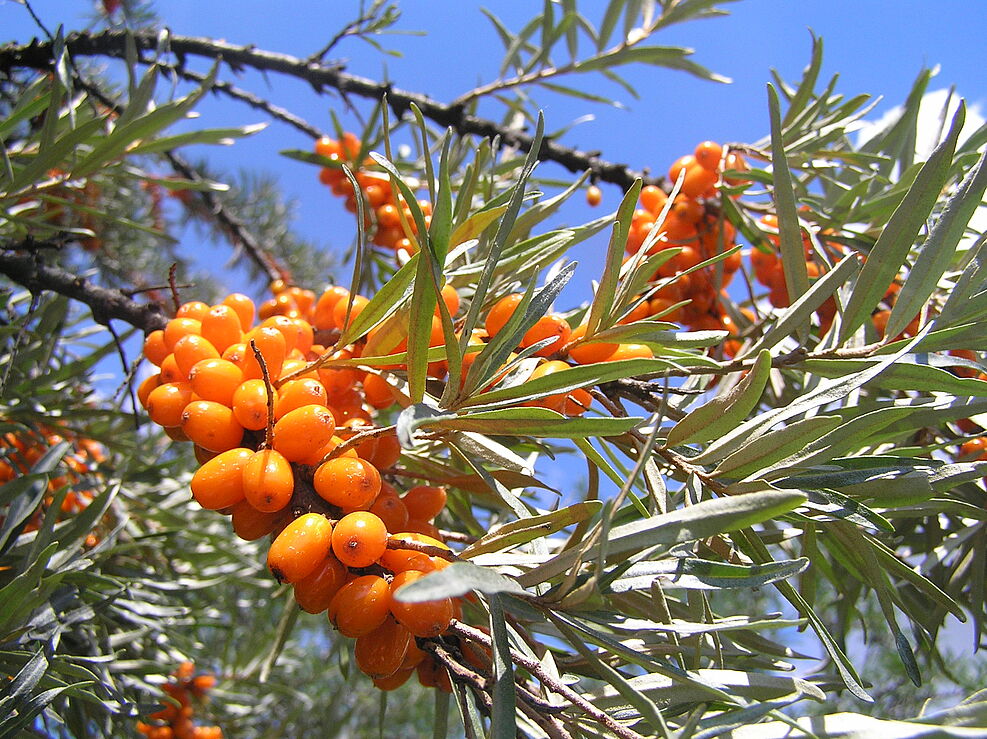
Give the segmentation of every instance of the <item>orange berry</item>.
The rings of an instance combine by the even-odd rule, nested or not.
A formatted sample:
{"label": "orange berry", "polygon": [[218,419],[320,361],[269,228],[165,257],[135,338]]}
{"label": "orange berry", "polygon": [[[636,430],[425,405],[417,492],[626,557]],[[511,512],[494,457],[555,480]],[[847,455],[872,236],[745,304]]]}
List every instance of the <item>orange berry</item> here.
{"label": "orange berry", "polygon": [[598,207],[602,201],[602,191],[597,185],[590,185],[586,191],[586,202],[591,207]]}
{"label": "orange berry", "polygon": [[292,467],[282,454],[271,448],[256,451],[246,462],[242,471],[242,479],[243,493],[252,506],[261,512],[273,513],[283,509],[289,504],[294,490],[294,477]]}
{"label": "orange berry", "polygon": [[183,411],[191,400],[192,389],[190,384],[183,382],[163,383],[151,390],[147,397],[146,407],[148,414],[152,421],[163,427],[175,427],[181,424]]}
{"label": "orange berry", "polygon": [[642,344],[619,344],[617,350],[605,361],[614,361],[638,358],[654,358],[653,352],[649,346]]}
{"label": "orange berry", "polygon": [[452,693],[451,682],[447,669],[439,663],[430,655],[429,655],[417,665],[416,670],[419,681],[422,686],[436,688],[447,693]]}
{"label": "orange berry", "polygon": [[164,343],[170,353],[172,352],[177,341],[184,336],[191,334],[201,335],[201,322],[195,319],[187,318],[174,318],[169,321],[164,330]]}
{"label": "orange berry", "polygon": [[240,368],[231,362],[220,358],[208,358],[199,361],[190,369],[189,378],[193,392],[202,399],[215,401],[228,406],[232,406],[235,393],[243,381],[243,374]]}
{"label": "orange berry", "polygon": [[364,375],[363,383],[364,395],[368,403],[375,408],[380,409],[388,408],[395,403],[395,398],[390,385],[382,376],[369,372]]}
{"label": "orange berry", "polygon": [[711,171],[716,171],[719,166],[723,152],[722,146],[715,142],[707,140],[699,144],[695,149],[694,156],[697,163],[702,167]]}
{"label": "orange berry", "polygon": [[974,459],[978,457],[987,450],[987,437],[978,437],[964,442],[960,447],[960,455],[965,458],[969,458]]}
{"label": "orange berry", "polygon": [[515,293],[506,296],[498,301],[489,311],[485,323],[485,328],[489,336],[495,336],[508,322],[522,300],[523,296],[519,293]]}
{"label": "orange berry", "polygon": [[334,159],[339,158],[342,153],[342,149],[338,141],[329,137],[320,137],[315,143],[315,153],[321,156]]}
{"label": "orange berry", "polygon": [[396,574],[391,583],[391,596],[390,610],[394,618],[414,635],[423,638],[430,638],[438,636],[446,630],[453,617],[452,601],[449,597],[430,601],[411,603],[402,602],[393,598],[403,586],[424,577],[426,573],[413,570],[407,570]]}
{"label": "orange berry", "polygon": [[253,324],[255,312],[255,306],[253,300],[241,293],[233,293],[224,298],[222,304],[231,307],[236,313],[240,321],[241,330],[245,332],[249,330]]}
{"label": "orange berry", "polygon": [[254,453],[249,449],[241,447],[222,452],[206,462],[194,473],[190,486],[193,497],[204,509],[219,510],[237,504],[244,498],[243,475],[244,466]]}
{"label": "orange berry", "polygon": [[389,584],[382,578],[375,575],[364,575],[356,578],[344,585],[331,600],[328,610],[328,617],[343,635],[352,638],[369,634],[381,625],[388,618],[391,599]]}
{"label": "orange berry", "polygon": [[160,374],[154,374],[144,379],[138,387],[137,392],[138,400],[145,409],[146,409],[149,396],[152,390],[159,386],[160,378]]}
{"label": "orange berry", "polygon": [[232,409],[239,423],[249,430],[259,430],[267,428],[268,418],[267,387],[262,379],[249,379],[243,381],[234,391],[232,399]]}
{"label": "orange berry", "polygon": [[332,599],[345,583],[347,575],[347,569],[337,558],[330,553],[310,574],[294,583],[294,596],[296,601],[302,609],[309,613],[318,614],[327,610]]}
{"label": "orange berry", "polygon": [[199,400],[189,403],[182,412],[181,427],[190,440],[202,447],[211,451],[222,452],[239,446],[245,429],[236,419],[231,408],[214,401]]}
{"label": "orange berry", "polygon": [[269,376],[272,382],[279,377],[284,360],[287,355],[287,345],[283,334],[275,328],[261,326],[251,330],[244,339],[246,346],[245,356],[241,367],[246,378],[263,378],[263,373],[261,367],[256,358],[251,342],[255,343],[263,358]]}
{"label": "orange berry", "polygon": [[328,502],[346,510],[359,510],[370,506],[380,491],[382,483],[379,471],[374,465],[364,459],[341,456],[333,458],[320,465],[316,471],[313,480],[313,485],[317,493]]}
{"label": "orange berry", "polygon": [[668,197],[667,193],[659,187],[652,185],[648,185],[643,188],[639,197],[640,202],[644,209],[656,217],[659,214],[666,204]]}
{"label": "orange berry", "polygon": [[400,669],[387,677],[381,678],[373,678],[373,684],[379,689],[385,691],[392,691],[402,686],[410,677],[414,672],[414,668],[409,669]]}
{"label": "orange berry", "polygon": [[694,155],[690,154],[681,157],[674,162],[668,173],[668,179],[674,184],[677,180],[682,170],[686,170],[691,167],[696,165],[696,159]]}
{"label": "orange berry", "polygon": [[[440,291],[440,297],[445,304],[451,317],[455,317],[460,307],[460,300],[457,290],[450,284],[445,284]],[[440,314],[438,306],[436,306],[435,315],[437,318]]]}
{"label": "orange berry", "polygon": [[380,626],[370,633],[356,639],[355,650],[355,658],[358,668],[365,674],[374,679],[385,678],[395,673],[401,668],[413,636],[407,629],[392,618],[387,618]]}
{"label": "orange berry", "polygon": [[523,336],[520,345],[525,348],[545,339],[553,338],[556,340],[534,353],[537,356],[547,357],[556,352],[567,343],[571,334],[571,328],[566,320],[560,315],[552,313],[541,317]]}
{"label": "orange berry", "polygon": [[[579,364],[589,364],[605,361],[617,349],[618,345],[614,343],[599,342],[577,344],[569,349],[568,356]],[[574,328],[570,337],[570,342],[584,337],[587,327],[585,323]]]}
{"label": "orange berry", "polygon": [[253,507],[249,501],[245,499],[232,506],[231,515],[231,521],[234,532],[240,538],[247,541],[255,541],[273,532],[282,520],[285,514],[280,511],[270,512],[260,511]]}
{"label": "orange berry", "polygon": [[206,339],[199,335],[190,334],[183,337],[176,342],[173,352],[179,371],[188,379],[194,365],[201,360],[210,359],[218,359],[221,355]]}
{"label": "orange berry", "polygon": [[[356,295],[353,299],[351,307],[348,300],[342,300],[338,301],[333,309],[333,321],[336,326],[342,329],[350,325],[363,310],[369,302],[369,299],[361,295]],[[350,311],[349,320],[345,320],[348,306]]]}
{"label": "orange berry", "polygon": [[208,340],[219,352],[225,351],[230,345],[240,342],[242,337],[241,322],[240,316],[232,306],[224,304],[212,306],[201,319],[201,326],[202,336]]}
{"label": "orange berry", "polygon": [[390,484],[382,483],[380,491],[369,510],[372,513],[381,519],[388,531],[403,531],[409,518],[407,508],[401,498]]}
{"label": "orange berry", "polygon": [[385,470],[393,466],[399,460],[401,453],[401,449],[400,444],[395,434],[390,434],[377,437],[377,443],[372,455],[367,461],[371,462],[378,470]]}
{"label": "orange berry", "polygon": [[190,318],[201,321],[204,314],[209,310],[209,306],[203,302],[199,301],[190,301],[181,305],[176,312],[175,318]]}
{"label": "orange berry", "polygon": [[331,544],[333,526],[327,518],[318,513],[306,513],[289,523],[273,541],[269,550],[267,560],[268,568],[279,582],[296,582],[309,575],[327,558]]}
{"label": "orange berry", "polygon": [[300,407],[288,412],[275,423],[273,433],[273,446],[291,462],[300,462],[305,460],[318,448],[331,441],[335,431],[335,422],[332,412],[326,407],[312,404]]}
{"label": "orange berry", "polygon": [[291,411],[306,405],[319,405],[324,406],[328,405],[326,389],[319,380],[310,378],[301,378],[282,384],[277,391],[277,400],[275,414],[276,420]]}
{"label": "orange berry", "polygon": [[410,518],[424,520],[433,520],[445,506],[447,498],[445,487],[420,485],[408,490],[402,498]]}
{"label": "orange berry", "polygon": [[690,198],[697,198],[701,196],[718,181],[718,174],[714,171],[703,167],[698,164],[694,164],[686,168],[686,173],[681,186],[680,192],[684,195]]}
{"label": "orange berry", "polygon": [[163,330],[159,329],[149,333],[146,337],[144,342],[143,349],[145,357],[153,364],[160,367],[165,358],[170,354],[170,349],[166,346]]}
{"label": "orange berry", "polygon": [[376,562],[387,548],[387,531],[382,521],[374,514],[364,511],[355,511],[344,516],[337,524],[333,532],[332,549],[338,559],[345,565],[352,568],[366,567]]}
{"label": "orange berry", "polygon": [[160,378],[162,383],[187,382],[188,376],[179,369],[176,359],[173,354],[168,354],[160,366]]}
{"label": "orange berry", "polygon": [[[525,405],[547,408],[568,415],[581,415],[593,401],[587,390],[581,388],[565,393],[558,393],[527,401]],[[570,369],[570,365],[560,361],[547,361],[536,367],[529,379],[533,380],[545,376]]]}
{"label": "orange berry", "polygon": [[334,321],[333,316],[333,312],[337,303],[344,299],[348,299],[349,291],[343,287],[337,286],[329,288],[321,295],[316,304],[315,313],[315,328],[322,330],[341,328]]}
{"label": "orange berry", "polygon": [[404,542],[435,547],[449,552],[449,547],[434,537],[421,533],[406,531],[392,535],[389,539],[390,545],[379,559],[380,564],[388,570],[395,574],[409,570],[428,572],[436,569],[436,561],[441,558],[413,549],[400,547],[400,543]]}

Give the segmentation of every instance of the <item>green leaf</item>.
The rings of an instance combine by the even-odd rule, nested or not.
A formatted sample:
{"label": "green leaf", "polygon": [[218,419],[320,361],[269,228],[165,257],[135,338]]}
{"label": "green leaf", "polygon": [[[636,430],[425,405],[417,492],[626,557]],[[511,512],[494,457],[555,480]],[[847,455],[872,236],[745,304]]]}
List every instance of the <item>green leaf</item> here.
{"label": "green leaf", "polygon": [[[795,195],[783,140],[779,101],[774,85],[768,84],[768,96],[771,125],[771,135],[773,194],[778,220],[781,259],[790,302],[795,303],[808,289],[808,280],[804,250],[798,218]],[[796,328],[796,334],[802,341],[808,333],[808,322]]]}
{"label": "green leaf", "polygon": [[516,739],[516,723],[515,682],[506,622],[500,594],[493,593],[488,596],[493,651],[492,670],[494,683],[491,695],[493,702],[490,739]]}
{"label": "green leaf", "polygon": [[987,184],[987,150],[949,199],[908,273],[908,277],[896,298],[885,332],[885,336],[897,336],[921,310],[923,305],[936,288],[941,278],[951,262],[957,246],[964,235],[972,217],[982,203]]}
{"label": "green leaf", "polygon": [[376,292],[362,311],[343,332],[337,344],[344,345],[351,343],[362,336],[385,317],[399,302],[405,294],[415,275],[420,254],[416,253]]}
{"label": "green leaf", "polygon": [[776,463],[803,449],[808,445],[845,422],[840,416],[817,416],[795,422],[780,429],[753,438],[742,447],[725,458],[712,472],[712,476],[728,475],[734,478],[743,478],[770,468]]}
{"label": "green leaf", "polygon": [[[667,513],[613,527],[610,532],[608,544],[608,556],[612,558],[633,553],[662,544],[675,544],[707,538],[714,535],[741,529],[786,513],[801,505],[807,498],[802,492],[767,490],[742,494],[734,497],[705,500],[693,505]],[[519,580],[522,586],[527,587],[543,582],[564,572],[579,559],[579,551],[569,550],[522,575]],[[582,560],[589,561],[595,557],[599,547],[597,544],[585,553]]]}
{"label": "green leaf", "polygon": [[579,438],[589,436],[614,436],[623,434],[642,423],[643,419],[635,417],[623,418],[569,418],[549,409],[532,407],[528,408],[512,408],[475,412],[450,418],[444,417],[426,425],[438,429],[476,432],[496,436],[530,436],[538,438]]}
{"label": "green leaf", "polygon": [[771,366],[771,357],[769,352],[763,350],[758,356],[753,366],[746,376],[726,394],[712,399],[704,405],[690,412],[669,431],[666,443],[668,447],[705,441],[721,436],[725,431],[734,427],[747,416],[758,403],[766,383]]}
{"label": "green leaf", "polygon": [[845,342],[869,317],[872,310],[879,302],[904,262],[918,234],[935,205],[949,174],[953,151],[965,118],[965,106],[961,103],[955,115],[949,134],[935,149],[929,159],[921,168],[915,181],[885,227],[871,251],[854,287],[844,313],[840,333],[840,343]]}
{"label": "green leaf", "polygon": [[642,46],[628,47],[624,46],[577,63],[571,70],[575,72],[585,72],[611,69],[616,66],[631,64],[643,64],[674,69],[687,72],[702,79],[723,83],[729,83],[730,79],[715,73],[687,58],[693,54],[693,49],[679,47],[657,46],[646,47]]}
{"label": "green leaf", "polygon": [[461,597],[475,590],[486,594],[507,593],[522,596],[530,595],[513,580],[503,576],[491,569],[463,561],[456,561],[443,569],[428,574],[424,577],[403,586],[394,593],[394,598],[401,602],[418,603],[447,598]]}
{"label": "green leaf", "polygon": [[631,220],[642,186],[642,181],[638,178],[624,195],[618,208],[607,251],[603,271],[588,314],[586,336],[592,336],[601,328],[606,329],[613,325],[619,316],[613,315],[613,310],[626,243],[631,224]]}
{"label": "green leaf", "polygon": [[461,552],[460,557],[467,559],[484,553],[502,551],[535,539],[551,535],[573,524],[578,523],[596,515],[602,507],[602,502],[593,500],[574,504],[553,512],[529,517],[497,526]]}
{"label": "green leaf", "polygon": [[673,363],[658,359],[630,359],[586,365],[574,366],[567,370],[557,372],[512,386],[493,390],[475,395],[463,402],[463,407],[500,404],[515,401],[519,402],[554,394],[566,393],[581,387],[596,385],[613,380],[661,372],[672,367]]}
{"label": "green leaf", "polygon": [[232,144],[234,139],[249,136],[264,130],[268,124],[260,123],[231,128],[207,129],[153,139],[138,144],[127,151],[132,155],[144,154],[154,154],[168,151],[184,146],[197,144],[226,145]]}
{"label": "green leaf", "polygon": [[449,240],[450,248],[479,237],[485,229],[505,213],[508,208],[507,204],[482,210],[475,213],[455,228]]}
{"label": "green leaf", "polygon": [[755,588],[799,574],[809,566],[809,559],[803,558],[751,565],[738,565],[689,557],[644,562],[633,565],[610,583],[607,590],[618,593],[634,590],[648,590],[657,579],[663,589],[683,588],[688,589],[715,590],[727,588]]}

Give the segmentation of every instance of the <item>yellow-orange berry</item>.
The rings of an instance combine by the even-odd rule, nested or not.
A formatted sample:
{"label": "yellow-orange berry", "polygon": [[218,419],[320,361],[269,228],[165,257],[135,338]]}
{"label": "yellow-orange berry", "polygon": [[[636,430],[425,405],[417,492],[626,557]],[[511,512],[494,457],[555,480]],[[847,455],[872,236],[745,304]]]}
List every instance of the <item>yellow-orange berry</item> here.
{"label": "yellow-orange berry", "polygon": [[237,419],[244,428],[252,430],[260,430],[266,428],[268,421],[268,391],[263,379],[249,379],[243,381],[234,391],[232,398],[232,408]]}
{"label": "yellow-orange berry", "polygon": [[285,456],[289,461],[298,462],[304,461],[317,449],[330,441],[335,431],[335,422],[332,412],[324,406],[316,405],[306,405],[288,412],[275,423],[273,433],[273,446]]}
{"label": "yellow-orange berry", "polygon": [[273,532],[282,521],[285,514],[281,511],[269,512],[260,511],[253,507],[248,500],[244,499],[232,506],[231,515],[231,522],[234,531],[239,538],[248,541],[255,541]]}
{"label": "yellow-orange berry", "polygon": [[182,382],[174,382],[161,384],[151,390],[147,396],[146,407],[148,414],[152,421],[163,427],[175,427],[181,424],[183,411],[191,399],[192,389],[188,383]]}
{"label": "yellow-orange berry", "polygon": [[319,380],[312,378],[301,378],[284,383],[278,388],[275,418],[279,419],[289,412],[306,405],[315,405],[328,406],[326,389]]}
{"label": "yellow-orange berry", "polygon": [[524,297],[519,293],[514,293],[501,298],[488,312],[484,327],[490,336],[496,335],[508,322],[521,302]]}
{"label": "yellow-orange berry", "polygon": [[337,524],[333,532],[332,549],[338,559],[345,565],[352,568],[366,567],[377,561],[387,548],[387,531],[382,521],[374,514],[364,511],[355,511],[344,516]]}
{"label": "yellow-orange berry", "polygon": [[377,575],[364,575],[356,578],[344,585],[331,600],[328,610],[328,617],[345,637],[355,638],[370,633],[380,626],[388,617],[391,600],[390,589],[387,581]]}
{"label": "yellow-orange berry", "polygon": [[379,471],[374,465],[364,459],[348,457],[335,457],[320,465],[314,474],[313,485],[317,493],[328,502],[344,509],[353,511],[369,507],[380,492],[382,483]]}
{"label": "yellow-orange berry", "polygon": [[297,518],[286,526],[272,543],[268,553],[267,562],[268,568],[279,582],[296,582],[312,573],[326,558],[330,550],[333,527],[328,519],[318,513],[307,513]]}
{"label": "yellow-orange berry", "polygon": [[255,452],[246,462],[242,471],[243,494],[253,507],[262,512],[273,513],[285,508],[290,501],[294,490],[294,476],[290,463],[278,451],[271,449],[265,449]]}
{"label": "yellow-orange berry", "polygon": [[241,330],[245,332],[250,329],[253,323],[255,312],[255,306],[253,300],[241,293],[233,293],[224,298],[222,304],[231,307],[236,313],[240,321]]}
{"label": "yellow-orange berry", "polygon": [[409,630],[413,635],[423,638],[431,638],[442,634],[448,627],[453,617],[453,606],[450,598],[443,598],[424,602],[408,603],[396,600],[395,596],[403,586],[424,577],[426,573],[413,570],[407,570],[396,575],[391,583],[391,598],[390,610],[395,619]]}
{"label": "yellow-orange berry", "polygon": [[296,601],[302,609],[309,613],[317,614],[326,611],[333,598],[346,582],[347,570],[343,564],[334,556],[330,553],[323,562],[316,567],[310,574],[294,583],[294,596]]}
{"label": "yellow-orange berry", "polygon": [[409,489],[402,498],[411,519],[430,520],[434,519],[446,504],[447,495],[444,487],[420,485]]}
{"label": "yellow-orange berry", "polygon": [[380,626],[370,633],[357,638],[355,646],[355,658],[358,668],[365,674],[375,679],[385,678],[395,673],[401,668],[413,636],[407,629],[389,616]]}
{"label": "yellow-orange berry", "polygon": [[231,408],[214,401],[201,400],[189,403],[181,414],[181,428],[191,441],[210,451],[222,452],[239,446],[245,429],[236,419]]}
{"label": "yellow-orange berry", "polygon": [[193,475],[190,486],[193,497],[204,508],[211,510],[219,510],[236,504],[244,499],[243,478],[242,469],[254,453],[249,449],[240,447],[223,452],[204,463]]}
{"label": "yellow-orange berry", "polygon": [[243,374],[239,367],[229,361],[219,358],[209,358],[198,361],[190,370],[189,379],[193,392],[202,399],[215,401],[227,406],[232,406],[235,393],[243,381]]}

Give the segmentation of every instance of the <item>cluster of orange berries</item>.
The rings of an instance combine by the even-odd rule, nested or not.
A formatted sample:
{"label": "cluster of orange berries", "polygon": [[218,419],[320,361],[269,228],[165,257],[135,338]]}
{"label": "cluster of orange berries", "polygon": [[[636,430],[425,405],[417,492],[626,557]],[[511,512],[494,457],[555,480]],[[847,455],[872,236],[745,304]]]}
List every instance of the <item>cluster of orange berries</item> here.
{"label": "cluster of orange berries", "polygon": [[[308,613],[326,612],[341,634],[356,639],[356,663],[384,690],[399,686],[416,669],[423,684],[441,684],[442,669],[414,641],[440,636],[459,613],[459,604],[450,598],[406,604],[391,597],[395,590],[427,573],[447,566],[452,555],[432,522],[445,506],[446,492],[442,487],[416,486],[402,496],[380,474],[395,464],[401,452],[394,432],[374,434],[371,412],[395,403],[388,384],[376,374],[353,368],[309,367],[309,363],[327,352],[316,339],[332,342],[347,321],[358,315],[368,300],[332,286],[316,299],[313,292],[277,284],[275,298],[260,305],[260,323],[254,327],[254,303],[246,296],[234,293],[213,307],[196,301],[183,304],[165,328],[151,333],[145,338],[144,355],[161,370],[143,382],[137,394],[152,420],[165,428],[171,438],[192,440],[200,467],[192,477],[191,492],[201,507],[230,515],[235,533],[247,541],[272,536],[266,564],[279,581],[293,584],[296,601]],[[345,360],[360,355],[363,343],[337,350],[332,357]],[[451,288],[442,294],[453,313],[458,309],[458,296]],[[336,448],[361,431],[370,432],[344,449]]]}
{"label": "cluster of orange berries", "polygon": [[[49,494],[25,528],[26,532],[36,530],[40,525],[46,511],[54,503],[54,494],[65,486],[71,486],[60,504],[61,512],[65,514],[76,514],[85,509],[95,496],[95,491],[85,486],[98,471],[98,467],[106,458],[104,446],[89,438],[77,437],[66,431],[57,432],[49,428],[40,428],[37,434],[8,432],[0,436],[0,485],[29,472],[32,467],[50,447],[67,440],[72,444],[72,451],[62,458],[63,472],[50,477],[47,485]],[[97,538],[91,533],[86,542],[89,546],[95,545]]]}
{"label": "cluster of orange berries", "polygon": [[137,722],[137,731],[150,739],[222,739],[224,731],[218,726],[199,726],[194,723],[194,701],[203,701],[208,691],[216,684],[216,678],[209,674],[194,675],[194,663],[184,661],[173,674],[173,679],[161,687],[170,700],[164,702],[164,707],[148,716],[155,723]]}
{"label": "cluster of orange berries", "polygon": [[[726,287],[741,264],[740,252],[733,253],[717,265],[685,274],[688,270],[734,247],[736,232],[734,227],[722,217],[715,203],[719,183],[740,184],[739,180],[723,178],[723,170],[746,171],[747,165],[738,152],[725,152],[721,145],[707,140],[697,146],[694,153],[682,157],[673,164],[668,174],[670,180],[675,183],[682,176],[681,186],[648,250],[649,255],[671,248],[679,248],[679,252],[659,267],[653,279],[668,278],[672,280],[655,292],[640,306],[638,318],[653,316],[677,322],[696,330],[725,329],[735,332],[731,320],[719,303],[719,291]],[[636,254],[644,247],[660,215],[668,204],[668,195],[658,186],[647,186],[642,189],[639,200],[640,207],[634,213],[626,245],[628,255]]]}
{"label": "cluster of orange berries", "polygon": [[[357,161],[361,148],[360,138],[346,131],[340,140],[324,137],[315,142],[315,153],[334,161],[345,162],[353,171],[364,201],[366,218],[365,227],[370,230],[373,244],[411,255],[417,251],[416,235],[418,227],[412,216],[411,210],[401,194],[394,189],[387,173],[372,169],[377,166],[373,159],[367,158],[360,165]],[[323,167],[319,174],[320,182],[329,187],[334,195],[345,198],[345,208],[353,213],[357,213],[356,194],[351,183],[341,168]],[[418,203],[427,227],[431,217],[431,202],[419,198]]]}

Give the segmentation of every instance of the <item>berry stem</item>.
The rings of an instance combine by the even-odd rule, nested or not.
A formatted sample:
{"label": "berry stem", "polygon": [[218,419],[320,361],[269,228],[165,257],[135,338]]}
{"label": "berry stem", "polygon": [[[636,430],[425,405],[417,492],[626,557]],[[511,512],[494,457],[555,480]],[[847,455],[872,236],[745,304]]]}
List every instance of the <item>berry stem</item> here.
{"label": "berry stem", "polygon": [[271,448],[273,435],[274,417],[274,389],[272,385],[270,375],[265,360],[254,339],[250,339],[249,343],[255,357],[261,369],[263,381],[265,386],[267,406],[267,422],[265,432],[265,436],[261,449],[267,449]]}

